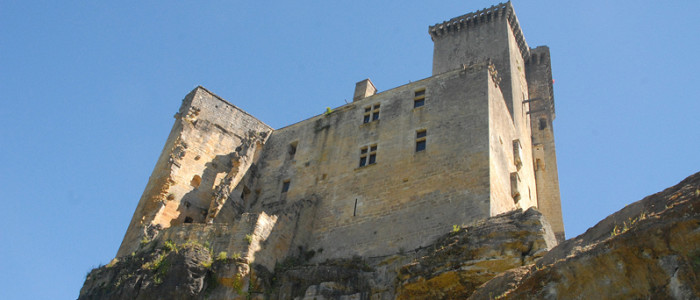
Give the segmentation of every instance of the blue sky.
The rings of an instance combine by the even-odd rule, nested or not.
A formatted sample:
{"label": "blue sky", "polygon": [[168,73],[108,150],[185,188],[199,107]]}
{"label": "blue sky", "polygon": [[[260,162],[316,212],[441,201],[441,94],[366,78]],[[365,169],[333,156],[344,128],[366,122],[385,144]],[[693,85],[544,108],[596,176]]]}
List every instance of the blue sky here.
{"label": "blue sky", "polygon": [[[339,106],[352,97],[355,82],[370,77],[381,92],[431,75],[432,47],[427,26],[497,3],[493,1],[248,1],[161,1],[0,1],[0,88],[3,97],[0,112],[0,187],[3,209],[0,257],[0,299],[75,299],[88,270],[113,258],[173,122],[182,97],[200,84],[276,128],[322,113],[326,108]],[[661,190],[700,170],[699,98],[700,36],[696,19],[700,1],[514,1],[514,5],[529,46],[547,45],[551,48],[557,118],[554,124],[564,218],[568,238],[579,234],[609,214],[645,196]]]}

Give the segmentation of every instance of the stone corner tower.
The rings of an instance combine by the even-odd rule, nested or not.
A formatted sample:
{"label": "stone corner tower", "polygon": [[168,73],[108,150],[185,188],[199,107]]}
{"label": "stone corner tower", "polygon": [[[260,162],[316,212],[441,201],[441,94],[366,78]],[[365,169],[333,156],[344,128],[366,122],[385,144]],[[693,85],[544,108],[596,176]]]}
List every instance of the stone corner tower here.
{"label": "stone corner tower", "polygon": [[552,86],[551,64],[548,46],[541,46],[533,49],[528,46],[511,3],[509,1],[488,8],[463,15],[429,27],[429,33],[434,43],[433,62],[432,72],[433,76],[474,64],[478,62],[487,61],[495,66],[500,78],[499,86],[514,126],[521,136],[532,136],[532,158],[536,184],[538,209],[547,217],[559,241],[564,241],[564,233],[552,122],[555,116]]}

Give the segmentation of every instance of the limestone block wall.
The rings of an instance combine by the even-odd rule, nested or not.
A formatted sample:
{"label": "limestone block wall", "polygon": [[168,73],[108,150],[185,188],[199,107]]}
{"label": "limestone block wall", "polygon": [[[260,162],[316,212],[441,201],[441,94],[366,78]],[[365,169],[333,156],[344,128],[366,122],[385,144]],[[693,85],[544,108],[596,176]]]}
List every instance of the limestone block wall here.
{"label": "limestone block wall", "polygon": [[509,111],[514,114],[514,105],[517,101],[512,98],[519,86],[510,77],[519,75],[512,71],[513,65],[512,56],[516,53],[522,57],[527,57],[529,49],[523,35],[516,15],[510,2],[502,4],[454,18],[448,21],[430,27],[429,32],[434,43],[433,62],[433,75],[458,68],[463,64],[469,65],[479,61],[490,59],[497,69],[502,80],[500,86]]}
{"label": "limestone block wall", "polygon": [[[346,257],[354,255],[373,256],[413,249],[429,243],[436,237],[452,229],[452,225],[458,225],[489,217],[489,201],[488,94],[485,88],[489,75],[486,65],[449,72],[380,93],[338,108],[332,112],[275,131],[266,143],[259,167],[259,177],[254,189],[261,192],[254,210],[271,213],[291,203],[308,199],[319,199],[308,248],[316,251],[316,260],[334,257]],[[426,134],[426,149],[416,152],[417,133],[424,130]],[[414,109],[414,99],[423,91],[425,96],[424,105]],[[366,166],[360,166],[361,158],[367,154]],[[369,164],[372,153],[377,163]],[[373,120],[377,105],[379,117]],[[363,122],[368,112],[371,121]]]}
{"label": "limestone block wall", "polygon": [[[197,87],[185,97],[165,146],[136,209],[117,256],[122,256],[130,253],[138,247],[142,239],[150,239],[161,229],[184,223],[200,223],[205,221],[210,212],[217,187],[222,183],[222,179],[240,179],[252,163],[257,144],[262,144],[273,129],[240,109],[201,87]],[[229,176],[233,172],[236,176]]]}
{"label": "limestone block wall", "polygon": [[489,110],[490,174],[489,172],[491,191],[491,217],[517,208],[525,209],[537,205],[536,185],[532,167],[532,154],[526,152],[531,149],[529,130],[518,130],[510,116],[500,89],[494,80],[490,80],[488,87],[484,87],[489,90]]}

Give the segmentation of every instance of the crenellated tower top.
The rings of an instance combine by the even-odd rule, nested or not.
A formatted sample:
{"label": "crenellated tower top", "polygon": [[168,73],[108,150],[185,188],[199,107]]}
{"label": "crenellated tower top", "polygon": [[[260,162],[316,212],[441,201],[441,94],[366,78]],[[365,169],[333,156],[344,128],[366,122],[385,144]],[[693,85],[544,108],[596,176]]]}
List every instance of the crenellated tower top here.
{"label": "crenellated tower top", "polygon": [[498,4],[484,9],[469,13],[429,27],[429,33],[433,42],[450,34],[453,34],[461,30],[482,25],[498,19],[506,18],[512,30],[523,58],[526,59],[530,56],[530,49],[525,39],[519,24],[519,22],[512,5],[510,1]]}

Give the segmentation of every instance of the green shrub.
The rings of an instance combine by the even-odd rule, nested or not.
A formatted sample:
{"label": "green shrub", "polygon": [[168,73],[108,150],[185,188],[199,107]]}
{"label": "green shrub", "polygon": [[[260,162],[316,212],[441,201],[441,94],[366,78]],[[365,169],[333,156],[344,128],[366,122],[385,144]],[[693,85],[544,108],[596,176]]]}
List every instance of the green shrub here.
{"label": "green shrub", "polygon": [[164,247],[167,252],[175,251],[176,253],[178,250],[177,245],[172,241],[170,240],[168,240],[164,242]]}

